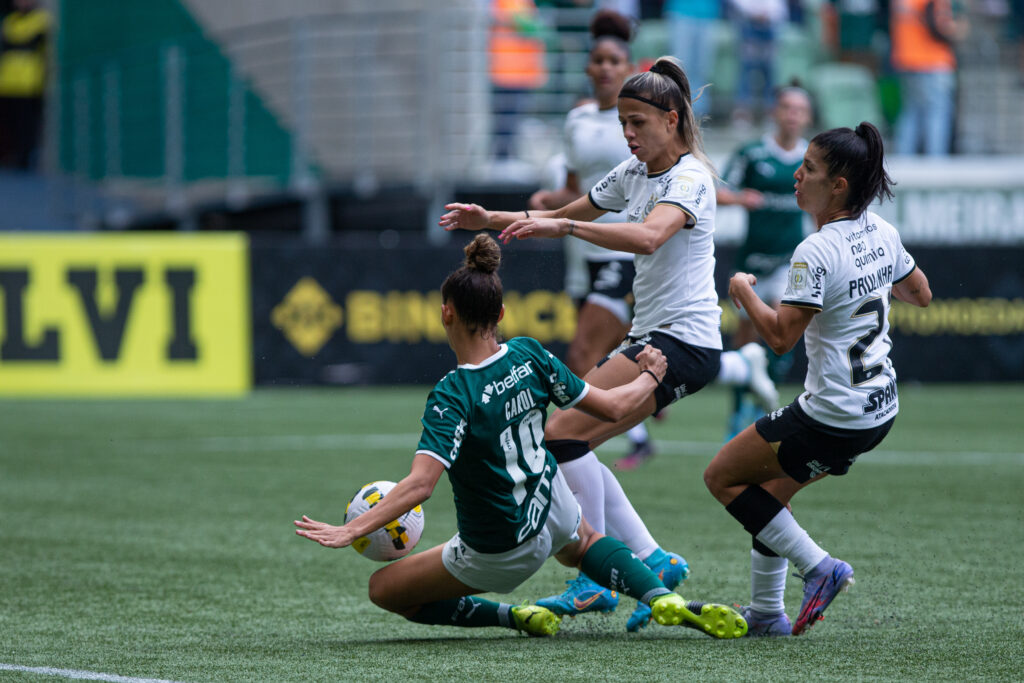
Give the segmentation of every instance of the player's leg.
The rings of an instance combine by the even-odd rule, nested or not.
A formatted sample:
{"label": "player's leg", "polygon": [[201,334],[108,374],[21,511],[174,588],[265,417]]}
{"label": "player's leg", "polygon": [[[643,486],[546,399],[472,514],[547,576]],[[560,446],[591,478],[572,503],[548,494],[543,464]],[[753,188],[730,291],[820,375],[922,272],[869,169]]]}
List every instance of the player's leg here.
{"label": "player's leg", "polygon": [[523,631],[533,635],[551,635],[558,630],[559,619],[545,609],[534,606],[519,606],[483,599],[475,595],[486,591],[465,584],[453,575],[444,564],[443,555],[446,550],[451,552],[452,541],[425,551],[407,556],[375,572],[370,578],[369,593],[371,601],[382,608],[399,614],[416,623],[468,627],[498,626]]}
{"label": "player's leg", "polygon": [[566,358],[566,365],[576,374],[582,377],[593,368],[600,360],[623,340],[628,332],[629,326],[621,321],[619,316],[607,307],[588,299],[582,304],[578,315],[576,332],[570,344]]}
{"label": "player's leg", "polygon": [[596,533],[583,517],[578,530],[579,539],[564,546],[555,556],[560,562],[569,566],[577,566],[599,583],[611,589],[621,591],[652,608],[654,620],[663,625],[684,625],[718,638],[734,638],[743,636],[747,629],[746,623],[737,611],[724,605],[709,604],[692,601],[688,603],[676,593],[669,591],[650,568],[640,560],[619,540]]}

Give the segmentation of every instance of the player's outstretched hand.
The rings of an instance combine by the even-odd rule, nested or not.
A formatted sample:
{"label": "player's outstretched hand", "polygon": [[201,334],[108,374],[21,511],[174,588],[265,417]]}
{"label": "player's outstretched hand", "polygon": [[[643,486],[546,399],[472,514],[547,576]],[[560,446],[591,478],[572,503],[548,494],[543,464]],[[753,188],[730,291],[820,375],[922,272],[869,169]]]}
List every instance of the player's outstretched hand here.
{"label": "player's outstretched hand", "polygon": [[730,280],[728,293],[737,309],[743,308],[739,301],[739,292],[747,288],[752,288],[757,282],[756,276],[747,273],[737,272]]}
{"label": "player's outstretched hand", "polygon": [[334,526],[313,520],[304,515],[301,520],[295,520],[296,534],[307,538],[318,543],[323,546],[333,548],[340,548],[348,546],[355,540],[354,535],[343,526]]}
{"label": "player's outstretched hand", "polygon": [[448,231],[459,229],[475,231],[486,229],[489,224],[489,218],[487,210],[476,204],[451,203],[444,206],[449,211],[440,218],[439,225]]}
{"label": "player's outstretched hand", "polygon": [[659,382],[663,380],[667,369],[667,359],[661,351],[649,345],[645,345],[644,349],[638,353],[636,360],[641,371],[650,370],[658,378]]}

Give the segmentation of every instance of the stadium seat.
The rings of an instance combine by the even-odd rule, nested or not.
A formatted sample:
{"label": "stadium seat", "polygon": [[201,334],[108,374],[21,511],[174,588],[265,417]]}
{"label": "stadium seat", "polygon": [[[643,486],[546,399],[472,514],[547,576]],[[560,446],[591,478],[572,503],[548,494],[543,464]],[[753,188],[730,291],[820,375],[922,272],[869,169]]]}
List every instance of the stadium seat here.
{"label": "stadium seat", "polygon": [[876,82],[869,69],[859,65],[844,63],[824,63],[812,68],[809,84],[809,89],[814,96],[819,116],[819,126],[823,128],[845,127],[854,127],[862,121],[869,121],[880,126],[884,125]]}

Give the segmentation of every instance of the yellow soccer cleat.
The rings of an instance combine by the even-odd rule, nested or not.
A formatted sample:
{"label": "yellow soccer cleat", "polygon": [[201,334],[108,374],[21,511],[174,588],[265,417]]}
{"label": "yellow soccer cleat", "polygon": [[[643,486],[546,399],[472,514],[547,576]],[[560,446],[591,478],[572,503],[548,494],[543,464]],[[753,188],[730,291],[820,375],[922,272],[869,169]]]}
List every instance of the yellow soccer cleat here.
{"label": "yellow soccer cleat", "polygon": [[547,637],[552,636],[558,632],[562,618],[546,608],[541,606],[524,604],[519,606],[512,607],[511,611],[516,629],[526,633],[532,637]]}
{"label": "yellow soccer cleat", "polygon": [[727,639],[743,637],[747,632],[747,623],[741,614],[733,608],[725,605],[692,601],[687,604],[679,594],[670,593],[655,597],[651,602],[652,616],[657,623],[664,625],[681,625],[696,629],[714,638]]}

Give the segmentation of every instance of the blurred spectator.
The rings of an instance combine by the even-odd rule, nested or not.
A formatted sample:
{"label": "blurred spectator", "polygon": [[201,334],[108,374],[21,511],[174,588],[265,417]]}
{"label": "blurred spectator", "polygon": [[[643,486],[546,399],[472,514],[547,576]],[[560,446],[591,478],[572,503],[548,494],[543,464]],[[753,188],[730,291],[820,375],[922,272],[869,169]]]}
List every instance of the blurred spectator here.
{"label": "blurred spectator", "polygon": [[35,166],[41,131],[46,74],[47,46],[51,22],[49,12],[37,6],[36,0],[14,0],[13,9],[3,20],[0,26],[0,122],[0,165],[26,170]]}
{"label": "blurred spectator", "polygon": [[533,0],[491,0],[492,24],[490,35],[490,75],[492,86],[492,108],[494,115],[494,154],[499,159],[507,159],[513,155],[516,130],[527,93],[544,85],[548,76],[545,64],[545,46],[540,36],[542,28],[537,15],[537,8]]}
{"label": "blurred spectator", "polygon": [[876,75],[879,69],[879,57],[873,46],[875,35],[879,28],[881,4],[878,0],[830,0],[822,6],[822,21],[825,43],[836,56],[839,61],[859,64],[870,69]]}
{"label": "blurred spectator", "polygon": [[[714,52],[714,22],[720,17],[721,11],[720,0],[667,0],[664,10],[669,24],[669,40],[670,52],[681,61],[690,81],[691,87],[696,94],[707,82],[713,66]],[[710,89],[705,91],[692,102],[695,115],[704,116],[710,114]]]}
{"label": "blurred spectator", "polygon": [[893,67],[900,75],[902,105],[895,132],[895,149],[897,154],[912,155],[923,149],[924,154],[934,156],[948,155],[950,151],[955,96],[956,58],[953,45],[966,37],[968,27],[965,18],[956,14],[950,0],[893,0],[891,20],[892,54]]}
{"label": "blurred spectator", "polygon": [[777,32],[788,18],[787,0],[729,0],[731,15],[739,28],[740,50],[740,71],[736,97],[736,108],[732,116],[735,123],[750,123],[754,117],[770,110],[774,91],[774,73]]}

